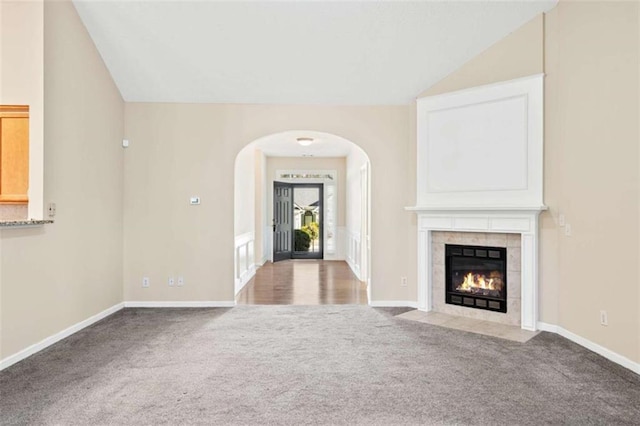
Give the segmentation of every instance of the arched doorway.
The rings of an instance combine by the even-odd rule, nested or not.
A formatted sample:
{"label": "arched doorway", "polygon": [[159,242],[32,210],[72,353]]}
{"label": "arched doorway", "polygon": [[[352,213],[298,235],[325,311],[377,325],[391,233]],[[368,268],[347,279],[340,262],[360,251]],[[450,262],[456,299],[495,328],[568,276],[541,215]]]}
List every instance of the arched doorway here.
{"label": "arched doorway", "polygon": [[[235,296],[240,293],[263,265],[271,266],[273,261],[279,258],[273,254],[282,238],[290,243],[291,251],[295,248],[295,235],[309,231],[307,250],[322,248],[322,255],[290,256],[285,258],[322,258],[316,265],[321,272],[331,268],[345,268],[359,283],[364,282],[365,295],[364,302],[368,303],[370,292],[369,258],[370,254],[370,164],[368,155],[353,142],[332,134],[314,131],[288,131],[262,137],[246,145],[236,156],[234,178],[234,226]],[[291,187],[320,187],[321,200],[311,200],[302,190],[298,200],[309,198],[308,202],[290,203],[291,233],[278,235],[277,191],[274,200],[274,182]],[[334,294],[323,294],[324,303],[340,303]],[[329,274],[325,280],[342,280]],[[295,304],[300,300],[293,297],[289,303]],[[344,278],[345,272],[341,270],[337,275]],[[308,222],[315,222],[315,229]]]}

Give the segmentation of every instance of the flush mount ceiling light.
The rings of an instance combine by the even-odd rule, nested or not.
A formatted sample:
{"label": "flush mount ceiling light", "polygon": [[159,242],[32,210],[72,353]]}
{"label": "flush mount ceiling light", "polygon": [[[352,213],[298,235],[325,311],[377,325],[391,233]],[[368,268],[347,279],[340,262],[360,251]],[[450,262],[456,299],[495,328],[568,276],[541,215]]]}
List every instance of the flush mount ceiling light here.
{"label": "flush mount ceiling light", "polygon": [[312,144],[314,140],[313,138],[309,137],[299,137],[295,140],[302,146],[308,146]]}

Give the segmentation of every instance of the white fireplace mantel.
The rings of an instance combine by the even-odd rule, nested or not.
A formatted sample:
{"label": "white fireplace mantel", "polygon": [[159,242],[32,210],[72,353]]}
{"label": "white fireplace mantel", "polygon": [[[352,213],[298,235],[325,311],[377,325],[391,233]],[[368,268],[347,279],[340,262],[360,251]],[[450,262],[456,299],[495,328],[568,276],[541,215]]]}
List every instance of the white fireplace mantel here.
{"label": "white fireplace mantel", "polygon": [[431,231],[516,233],[521,235],[521,328],[534,331],[537,329],[538,303],[538,217],[541,211],[546,210],[546,206],[531,207],[527,208],[523,207],[476,208],[440,207],[434,208],[417,206],[406,208],[418,214],[418,309],[425,311],[431,311],[433,305],[432,254]]}

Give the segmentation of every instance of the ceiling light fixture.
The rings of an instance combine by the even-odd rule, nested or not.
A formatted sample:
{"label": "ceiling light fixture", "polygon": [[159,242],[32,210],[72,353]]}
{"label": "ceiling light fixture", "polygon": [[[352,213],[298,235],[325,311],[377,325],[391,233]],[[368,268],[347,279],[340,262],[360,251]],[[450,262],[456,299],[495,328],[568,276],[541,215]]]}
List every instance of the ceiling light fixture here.
{"label": "ceiling light fixture", "polygon": [[312,144],[314,140],[313,138],[309,137],[299,137],[295,139],[297,140],[297,142],[302,146],[308,146]]}

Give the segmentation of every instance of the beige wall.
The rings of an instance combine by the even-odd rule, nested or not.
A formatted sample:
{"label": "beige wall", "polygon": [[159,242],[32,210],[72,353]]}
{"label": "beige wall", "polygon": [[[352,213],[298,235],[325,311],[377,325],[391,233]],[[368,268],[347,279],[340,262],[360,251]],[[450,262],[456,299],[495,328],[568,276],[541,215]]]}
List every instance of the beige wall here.
{"label": "beige wall", "polygon": [[369,193],[368,184],[368,159],[365,153],[359,149],[352,149],[346,160],[345,227],[344,239],[342,243],[345,259],[359,279],[363,281],[368,281],[368,262],[367,237],[370,232],[367,217],[371,209],[365,204]]}
{"label": "beige wall", "polygon": [[[561,2],[548,16],[547,43],[550,60],[546,65],[548,101],[556,117],[547,124],[546,145],[552,147],[553,156],[547,165],[556,188],[556,210],[565,214],[567,223],[571,224],[572,235],[568,237],[559,232],[558,325],[639,363],[640,361],[640,277],[637,267],[640,252],[638,234],[640,169],[638,160],[640,134],[638,128],[639,106],[640,44],[639,11],[637,2]],[[599,310],[608,311],[609,326],[604,327],[599,324]]]}
{"label": "beige wall", "polygon": [[[640,277],[638,269],[640,201],[638,105],[639,46],[638,3],[592,2],[562,2],[548,14],[536,18],[466,64],[462,68],[422,94],[429,95],[545,72],[545,203],[550,209],[541,215],[540,258],[540,320],[563,328],[637,362],[640,361]],[[561,212],[572,227],[572,237],[567,237],[557,222]],[[605,328],[598,323],[600,310],[608,311],[609,325]]]}
{"label": "beige wall", "polygon": [[234,185],[234,225],[235,237],[249,232],[255,232],[256,194],[256,178],[258,174],[256,168],[256,150],[251,147],[239,152],[235,160]]}
{"label": "beige wall", "polygon": [[266,216],[269,210],[267,204],[267,184],[266,157],[260,148],[255,150],[255,215],[254,230],[255,228],[254,262],[259,266],[263,265],[269,259],[267,234],[267,229],[270,229]]}
{"label": "beige wall", "polygon": [[432,86],[417,97],[429,96],[481,85],[522,77],[543,72],[544,62],[544,46],[542,42],[543,28],[543,15],[539,15],[480,54],[472,59],[460,68]]}
{"label": "beige wall", "polygon": [[364,152],[354,149],[346,159],[346,165],[345,169],[346,179],[346,189],[345,194],[346,206],[344,226],[353,232],[361,233],[362,215],[361,184],[361,168],[369,162]]}
{"label": "beige wall", "polygon": [[0,357],[4,358],[117,304],[122,301],[122,188],[123,164],[121,143],[123,128],[123,102],[110,76],[70,2],[47,2],[44,7],[45,39],[44,76],[45,200],[58,203],[55,224],[24,229],[2,229],[0,238],[2,247],[0,299],[2,320]]}
{"label": "beige wall", "polygon": [[[415,281],[406,288],[399,287],[399,278],[417,267],[407,261],[406,235],[410,232],[412,217],[404,209],[416,196],[407,189],[407,183],[415,179],[405,165],[415,160],[408,154],[413,143],[411,109],[407,106],[349,107],[130,103],[125,106],[125,134],[132,143],[125,156],[125,204],[124,283],[126,300],[139,301],[184,300],[233,301],[233,176],[234,158],[245,145],[263,136],[295,129],[307,129],[335,134],[356,143],[366,151],[371,161],[373,186],[372,281],[374,300],[415,300]],[[185,287],[169,289],[165,281],[171,274],[185,276]],[[202,205],[196,208],[187,205],[189,194],[200,194]],[[141,277],[151,277],[151,288],[141,288]]]}

